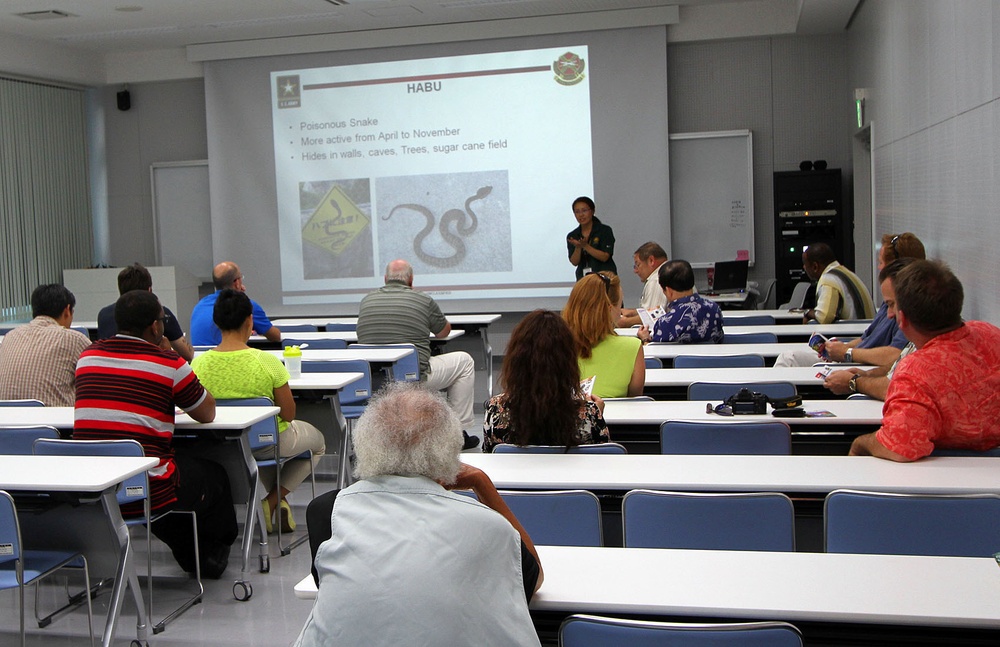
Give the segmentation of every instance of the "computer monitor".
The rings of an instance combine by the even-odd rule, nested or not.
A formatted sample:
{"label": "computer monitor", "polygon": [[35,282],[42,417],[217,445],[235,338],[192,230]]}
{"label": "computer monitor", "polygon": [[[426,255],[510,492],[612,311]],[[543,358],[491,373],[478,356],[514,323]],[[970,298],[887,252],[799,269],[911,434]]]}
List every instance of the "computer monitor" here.
{"label": "computer monitor", "polygon": [[733,261],[715,262],[714,267],[714,274],[712,286],[712,292],[717,293],[744,291],[747,288],[749,260],[735,260]]}

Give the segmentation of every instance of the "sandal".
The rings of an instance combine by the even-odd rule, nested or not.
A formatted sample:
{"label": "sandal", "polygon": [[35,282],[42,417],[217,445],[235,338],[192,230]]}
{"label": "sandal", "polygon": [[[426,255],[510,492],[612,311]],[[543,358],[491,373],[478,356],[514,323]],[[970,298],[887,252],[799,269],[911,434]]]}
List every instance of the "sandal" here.
{"label": "sandal", "polygon": [[266,532],[269,534],[274,532],[273,527],[273,513],[266,498],[261,501],[265,523]]}
{"label": "sandal", "polygon": [[281,500],[278,510],[280,519],[281,529],[282,533],[290,533],[294,531],[296,527],[296,523],[292,515],[290,506],[286,500]]}

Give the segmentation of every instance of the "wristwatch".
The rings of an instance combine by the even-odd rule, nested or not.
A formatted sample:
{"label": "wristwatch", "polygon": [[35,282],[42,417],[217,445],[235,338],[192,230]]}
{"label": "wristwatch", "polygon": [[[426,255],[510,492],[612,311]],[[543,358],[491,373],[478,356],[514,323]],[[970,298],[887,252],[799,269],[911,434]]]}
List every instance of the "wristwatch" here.
{"label": "wristwatch", "polygon": [[853,362],[853,348],[849,348],[845,351],[844,358],[844,362],[851,363]]}
{"label": "wristwatch", "polygon": [[860,376],[858,373],[852,376],[849,382],[849,390],[853,393],[858,393],[858,388],[857,383]]}

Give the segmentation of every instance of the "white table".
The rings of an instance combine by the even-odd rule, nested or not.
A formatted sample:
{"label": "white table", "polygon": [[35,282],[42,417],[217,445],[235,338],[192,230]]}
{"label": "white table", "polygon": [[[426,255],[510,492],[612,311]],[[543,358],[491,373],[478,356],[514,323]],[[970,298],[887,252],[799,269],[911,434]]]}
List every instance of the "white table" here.
{"label": "white table", "polygon": [[881,424],[883,402],[874,400],[803,400],[803,407],[806,411],[823,410],[832,412],[835,417],[805,418],[776,418],[769,413],[760,415],[744,415],[724,417],[706,412],[706,401],[656,401],[608,400],[603,415],[608,424],[658,425],[667,420],[685,420],[701,422],[762,421],[782,420],[792,425],[807,427],[814,427],[852,425],[876,426]]}
{"label": "white table", "polygon": [[[819,333],[827,337],[853,338],[861,335],[869,327],[869,323],[800,324],[777,324],[771,325],[724,325],[724,330],[727,335],[731,334],[736,335],[748,333],[755,333],[770,332],[775,334],[779,341],[807,341],[812,335]],[[633,336],[637,334],[638,328],[617,328],[615,332],[621,336]]]}
{"label": "white table", "polygon": [[759,368],[738,367],[734,368],[680,368],[646,369],[645,390],[648,395],[667,396],[673,399],[686,399],[687,387],[695,382],[736,383],[769,382],[788,382],[795,385],[800,394],[816,397],[834,397],[832,393],[823,388],[824,379],[819,377],[821,367],[769,367]]}
{"label": "white table", "polygon": [[[156,465],[159,459],[151,457],[29,456],[0,455],[0,489],[21,493],[64,492],[88,496],[99,495],[102,511],[97,515],[93,505],[70,506],[60,505],[49,514],[21,514],[20,519],[26,542],[31,548],[73,549],[86,552],[92,575],[100,569],[95,567],[100,560],[101,541],[113,536],[116,542],[114,551],[108,551],[108,556],[114,554],[114,583],[105,623],[102,645],[111,646],[127,585],[131,589],[138,616],[137,637],[142,644],[147,640],[147,622],[142,594],[132,561],[133,557],[127,527],[121,516],[116,494],[118,484]],[[103,526],[110,534],[99,532]]]}
{"label": "white table", "polygon": [[303,373],[300,377],[290,379],[289,385],[292,390],[311,390],[323,392],[323,396],[330,403],[333,428],[339,435],[340,440],[338,462],[338,489],[345,488],[349,484],[350,461],[349,463],[350,449],[349,429],[341,409],[338,393],[345,387],[363,378],[363,373],[338,373],[334,372],[324,373]]}
{"label": "white table", "polygon": [[764,309],[760,310],[725,310],[723,313],[724,320],[741,317],[764,315],[768,315],[773,317],[777,323],[802,323],[803,317],[803,312],[793,312],[787,309]]}
{"label": "white table", "polygon": [[714,355],[756,354],[773,361],[781,352],[802,350],[803,346],[802,342],[796,343],[788,342],[780,343],[736,344],[725,344],[705,343],[689,344],[667,343],[651,343],[643,346],[644,356],[662,359],[671,360],[680,355]]}
{"label": "white table", "polygon": [[[233,461],[233,452],[229,451],[220,454],[219,458],[228,469],[238,464],[245,472],[246,486],[248,491],[242,550],[243,558],[240,577],[234,587],[241,586],[252,593],[252,588],[249,583],[249,555],[255,520],[257,520],[261,533],[259,560],[261,573],[269,570],[267,538],[258,501],[262,498],[256,461],[253,457],[246,431],[254,424],[279,413],[278,407],[234,407],[217,407],[214,422],[200,424],[185,413],[177,413],[175,417],[175,433],[196,433],[214,431],[226,432],[229,439],[237,442],[239,459]],[[74,407],[9,407],[3,409],[0,426],[47,425],[62,430],[72,430],[74,423]],[[239,486],[239,481],[230,470],[230,481]]]}
{"label": "white table", "polygon": [[[304,341],[338,339],[350,343],[356,343],[358,340],[357,331],[337,331],[315,332],[293,332],[282,333],[282,339],[306,340]],[[465,334],[464,330],[453,329],[447,336],[440,338],[430,335],[430,342],[447,342],[462,336]],[[265,337],[256,335],[250,337],[249,341],[261,344],[267,341]]]}
{"label": "white table", "polygon": [[913,463],[897,463],[872,457],[828,456],[640,455],[560,454],[500,454],[464,453],[461,460],[487,473],[498,488],[547,490],[578,489],[625,491],[639,488],[699,492],[750,492],[771,491],[825,495],[840,488],[902,493],[947,494],[1000,493],[1000,457],[929,457]]}

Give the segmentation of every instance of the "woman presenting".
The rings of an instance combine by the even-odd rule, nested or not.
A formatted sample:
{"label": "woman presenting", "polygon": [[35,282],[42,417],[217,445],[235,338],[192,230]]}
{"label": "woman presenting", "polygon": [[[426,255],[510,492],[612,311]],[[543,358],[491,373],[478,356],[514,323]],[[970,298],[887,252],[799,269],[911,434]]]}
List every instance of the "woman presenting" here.
{"label": "woman presenting", "polygon": [[611,227],[602,223],[595,215],[595,203],[588,197],[582,196],[573,201],[572,208],[579,226],[568,234],[567,243],[569,260],[576,268],[576,280],[591,272],[609,271],[617,274],[617,269],[612,257],[615,243],[614,234]]}

